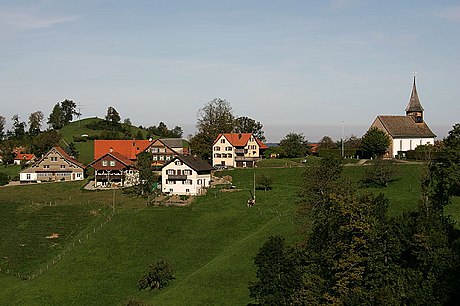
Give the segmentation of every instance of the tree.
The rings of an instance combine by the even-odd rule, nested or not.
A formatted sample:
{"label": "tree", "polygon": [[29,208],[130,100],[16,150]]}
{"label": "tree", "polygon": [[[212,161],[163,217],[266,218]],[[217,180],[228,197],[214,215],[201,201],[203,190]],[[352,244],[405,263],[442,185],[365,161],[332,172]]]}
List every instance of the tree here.
{"label": "tree", "polygon": [[32,141],[31,146],[31,153],[35,154],[38,157],[40,157],[50,150],[50,149],[58,144],[61,138],[61,136],[59,132],[53,129],[41,133],[35,137]]}
{"label": "tree", "polygon": [[0,142],[5,136],[5,132],[4,132],[6,121],[5,117],[4,116],[0,116]]}
{"label": "tree", "polygon": [[297,157],[302,157],[306,155],[309,150],[308,143],[303,134],[301,132],[300,134],[291,132],[284,137],[280,142],[279,146],[283,149],[283,153],[284,157],[292,158]]}
{"label": "tree", "polygon": [[251,118],[242,116],[244,117],[239,117],[235,119],[235,125],[234,132],[237,133],[251,133],[261,141],[265,143],[266,139],[264,135],[263,126],[261,123]]}
{"label": "tree", "polygon": [[153,265],[149,265],[148,271],[146,275],[142,276],[138,283],[138,287],[139,291],[147,288],[151,290],[156,289],[160,290],[165,287],[169,285],[169,283],[175,279],[173,275],[173,269],[169,261],[163,259]]}
{"label": "tree", "polygon": [[262,305],[288,305],[292,304],[292,295],[299,285],[300,274],[297,268],[295,256],[293,249],[287,246],[283,237],[277,236],[271,236],[259,250],[254,260],[257,270],[257,276],[258,280],[249,284],[250,297],[253,298]]}
{"label": "tree", "polygon": [[54,129],[56,130],[61,129],[64,125],[64,114],[61,106],[60,103],[57,103],[53,108],[53,109],[50,115],[47,123]]}
{"label": "tree", "polygon": [[29,117],[29,133],[31,136],[35,136],[39,134],[44,116],[42,112],[41,111],[38,111],[31,113]]}
{"label": "tree", "polygon": [[15,139],[22,139],[25,135],[25,129],[26,125],[25,122],[20,122],[20,119],[18,115],[17,114],[12,117],[13,125],[13,134]]}
{"label": "tree", "polygon": [[152,160],[153,158],[151,153],[144,151],[137,156],[136,166],[139,170],[139,174],[140,184],[134,187],[136,193],[140,195],[147,195],[152,193],[152,188],[153,184],[157,181],[158,177],[154,173],[151,168]]}
{"label": "tree", "polygon": [[76,111],[76,107],[77,105],[71,100],[65,99],[65,100],[61,102],[62,117],[63,125],[66,125],[72,121],[74,115],[78,116],[82,115]]}
{"label": "tree", "polygon": [[372,186],[377,187],[388,187],[389,183],[395,180],[397,174],[397,170],[394,162],[390,160],[377,159],[371,166],[367,168],[364,174],[362,181],[365,186],[370,187]]}
{"label": "tree", "polygon": [[10,179],[9,175],[7,173],[1,172],[0,173],[0,186],[3,186],[9,183]]}
{"label": "tree", "polygon": [[121,119],[119,114],[114,107],[110,106],[109,106],[107,110],[107,115],[106,113],[105,119],[108,123],[109,122],[114,125],[118,125],[119,124]]}
{"label": "tree", "polygon": [[256,182],[257,188],[264,189],[266,192],[266,190],[270,190],[272,189],[273,177],[266,173],[261,173],[256,176]]}
{"label": "tree", "polygon": [[183,131],[181,127],[177,126],[170,130],[166,125],[164,122],[159,122],[158,127],[156,126],[152,126],[148,128],[147,129],[147,130],[149,134],[158,136],[164,138],[181,138],[183,133]]}
{"label": "tree", "polygon": [[333,149],[337,148],[337,147],[336,143],[332,140],[332,138],[328,136],[324,136],[321,140],[319,146],[320,151],[321,149],[326,150]]}
{"label": "tree", "polygon": [[359,138],[355,135],[350,135],[352,136],[348,137],[344,140],[344,149],[346,150],[355,149],[359,149],[361,143],[361,139]]}
{"label": "tree", "polygon": [[124,119],[123,123],[126,125],[130,125],[131,127],[132,124],[130,118],[125,118],[127,119]]}
{"label": "tree", "polygon": [[203,160],[209,160],[212,153],[212,144],[220,133],[231,133],[234,129],[234,117],[232,108],[229,102],[224,99],[216,98],[209,102],[202,108],[198,112],[198,117],[196,126],[197,132],[190,141],[190,148],[193,154],[200,156]]}
{"label": "tree", "polygon": [[388,149],[390,145],[391,141],[390,137],[383,131],[375,127],[371,127],[361,139],[361,149],[371,157],[382,157]]}

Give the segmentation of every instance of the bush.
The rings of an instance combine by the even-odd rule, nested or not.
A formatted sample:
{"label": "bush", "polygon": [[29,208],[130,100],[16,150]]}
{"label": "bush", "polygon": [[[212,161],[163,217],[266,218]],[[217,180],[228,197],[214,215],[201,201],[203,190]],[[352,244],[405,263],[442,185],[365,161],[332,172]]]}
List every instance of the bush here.
{"label": "bush", "polygon": [[256,177],[256,181],[257,189],[270,190],[272,189],[273,178],[271,176],[266,173],[262,173],[257,176]]}
{"label": "bush", "polygon": [[365,171],[362,181],[366,187],[387,187],[390,182],[394,181],[397,174],[396,167],[394,162],[390,160],[376,159],[372,165]]}
{"label": "bush", "polygon": [[169,261],[165,260],[161,260],[153,265],[149,266],[148,272],[146,275],[142,276],[138,283],[139,290],[147,289],[148,287],[150,290],[157,289],[155,288],[161,289],[167,286],[171,281],[176,278],[172,275],[173,269]]}
{"label": "bush", "polygon": [[0,172],[0,186],[3,186],[9,183],[10,179],[9,175],[3,172]]}

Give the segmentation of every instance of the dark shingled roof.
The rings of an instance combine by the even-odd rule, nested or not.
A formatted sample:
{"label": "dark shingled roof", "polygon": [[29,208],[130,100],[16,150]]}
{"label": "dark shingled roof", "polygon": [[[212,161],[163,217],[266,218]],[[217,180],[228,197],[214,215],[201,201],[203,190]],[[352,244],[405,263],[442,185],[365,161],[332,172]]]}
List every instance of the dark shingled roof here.
{"label": "dark shingled roof", "polygon": [[424,110],[419,99],[416,88],[415,77],[414,78],[413,85],[410,99],[408,104],[406,108],[406,112],[423,112]]}
{"label": "dark shingled roof", "polygon": [[214,170],[214,167],[213,167],[209,164],[200,158],[199,157],[195,157],[191,155],[183,155],[179,154],[169,162],[166,164],[173,162],[176,158],[180,160],[185,164],[192,168],[194,170],[198,172],[203,171],[209,171]]}
{"label": "dark shingled roof", "polygon": [[182,148],[183,146],[183,142],[182,138],[163,138],[159,140],[167,146],[171,148]]}
{"label": "dark shingled roof", "polygon": [[413,137],[428,138],[432,138],[437,137],[431,130],[426,123],[417,123],[409,116],[378,116],[377,119],[381,122],[388,132],[393,138],[398,137]]}

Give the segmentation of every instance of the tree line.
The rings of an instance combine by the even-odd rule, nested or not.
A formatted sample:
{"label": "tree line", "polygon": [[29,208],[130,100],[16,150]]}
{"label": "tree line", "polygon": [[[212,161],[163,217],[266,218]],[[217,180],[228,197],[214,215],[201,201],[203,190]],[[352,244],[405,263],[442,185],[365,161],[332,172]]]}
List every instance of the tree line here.
{"label": "tree line", "polygon": [[451,219],[444,214],[444,207],[450,203],[452,196],[460,194],[460,124],[456,124],[445,139],[440,158],[427,162],[425,172],[421,180],[421,197],[416,210],[394,217],[387,216],[389,201],[382,194],[376,195],[359,189],[343,175],[341,160],[334,155],[324,156],[319,165],[307,168],[302,178],[302,186],[298,195],[298,207],[296,217],[300,242],[290,246],[282,236],[273,236],[259,249],[254,261],[257,271],[257,280],[249,284],[250,296],[260,305],[322,305],[326,304],[345,305],[456,305],[460,297],[460,232]]}

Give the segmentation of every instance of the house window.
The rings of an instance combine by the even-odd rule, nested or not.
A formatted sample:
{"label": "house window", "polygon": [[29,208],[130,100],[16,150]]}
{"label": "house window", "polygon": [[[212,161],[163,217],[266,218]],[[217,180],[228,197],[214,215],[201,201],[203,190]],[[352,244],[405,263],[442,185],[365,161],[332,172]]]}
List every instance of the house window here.
{"label": "house window", "polygon": [[190,189],[186,189],[186,193],[190,193]]}
{"label": "house window", "polygon": [[201,179],[198,179],[197,182],[198,185],[201,185],[202,181]]}
{"label": "house window", "polygon": [[159,158],[160,162],[161,161],[165,159],[165,156],[164,155],[160,155]]}
{"label": "house window", "polygon": [[52,157],[50,158],[52,162],[53,160],[54,162],[57,161],[57,157]]}
{"label": "house window", "polygon": [[45,169],[49,169],[49,165],[44,165],[43,168]]}
{"label": "house window", "polygon": [[102,166],[107,166],[108,164],[108,162],[104,160],[103,162],[102,160]]}
{"label": "house window", "polygon": [[215,146],[214,149],[216,151],[220,151],[220,147],[219,146]]}
{"label": "house window", "polygon": [[77,173],[77,177],[81,177],[81,173]]}
{"label": "house window", "polygon": [[175,165],[180,166],[182,165],[182,162],[180,160],[176,160],[175,163]]}
{"label": "house window", "polygon": [[229,152],[227,155],[228,158],[231,158],[232,156],[231,152],[230,154]]}
{"label": "house window", "polygon": [[174,175],[175,173],[176,172],[172,169],[168,169],[167,172],[168,175]]}
{"label": "house window", "polygon": [[170,187],[169,192],[171,192],[172,194],[173,190],[172,187],[171,189]]}
{"label": "house window", "polygon": [[31,174],[27,174],[26,176],[29,181],[31,178]]}
{"label": "house window", "polygon": [[215,156],[215,157],[220,158],[221,156],[221,154],[220,153],[216,153]]}
{"label": "house window", "polygon": [[159,153],[159,148],[152,148],[151,151],[153,153]]}
{"label": "house window", "polygon": [[226,158],[227,156],[227,154],[223,153],[222,156],[222,158]]}
{"label": "house window", "polygon": [[60,168],[63,169],[65,168],[65,165],[60,165]]}
{"label": "house window", "polygon": [[183,170],[183,174],[186,175],[191,175],[192,173],[192,171],[190,170]]}
{"label": "house window", "polygon": [[227,146],[229,147],[226,147],[226,151],[232,151],[232,147],[231,146]]}
{"label": "house window", "polygon": [[110,166],[115,166],[115,161],[110,161]]}
{"label": "house window", "polygon": [[171,158],[171,156],[169,155],[168,156],[167,154],[166,159],[168,162]]}
{"label": "house window", "polygon": [[225,143],[225,139],[223,137],[220,142],[223,143]]}
{"label": "house window", "polygon": [[153,156],[153,161],[157,161],[158,160],[158,156],[154,155],[156,156]]}

